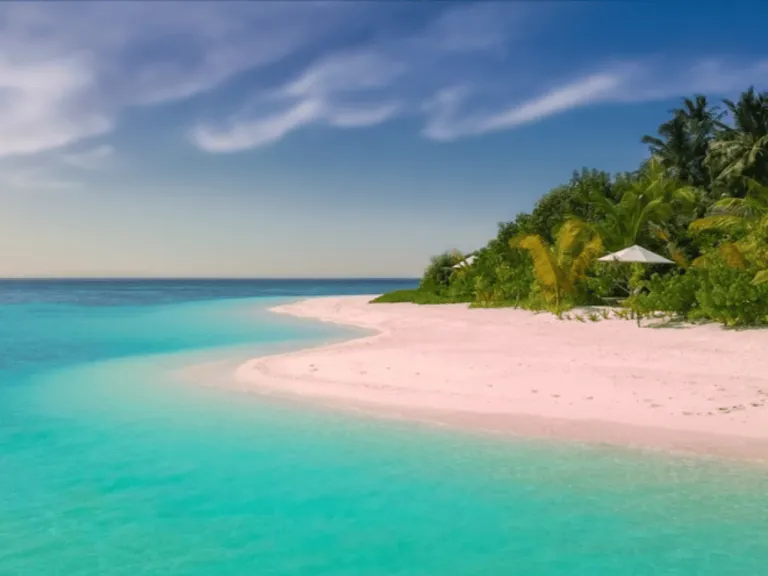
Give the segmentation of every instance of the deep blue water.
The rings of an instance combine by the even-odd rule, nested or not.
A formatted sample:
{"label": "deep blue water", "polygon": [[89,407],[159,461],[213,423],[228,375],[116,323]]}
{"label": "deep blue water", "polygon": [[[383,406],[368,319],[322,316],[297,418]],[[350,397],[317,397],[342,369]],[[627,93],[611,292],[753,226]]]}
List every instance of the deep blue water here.
{"label": "deep blue water", "polygon": [[357,331],[269,314],[267,307],[299,296],[374,293],[412,285],[409,281],[157,281],[0,281],[0,575],[350,575],[633,575],[757,576],[768,573],[768,480],[764,469],[595,447],[488,437],[400,422],[378,421],[194,383],[184,377],[191,366],[202,380],[225,378],[238,363],[251,356],[355,336]]}

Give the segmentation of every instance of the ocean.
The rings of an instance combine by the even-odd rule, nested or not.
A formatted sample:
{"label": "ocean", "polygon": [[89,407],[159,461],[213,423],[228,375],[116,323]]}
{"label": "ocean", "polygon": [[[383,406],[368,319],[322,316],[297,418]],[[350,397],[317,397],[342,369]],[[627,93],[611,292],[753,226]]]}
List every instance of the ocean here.
{"label": "ocean", "polygon": [[[142,576],[274,576],[503,576],[512,575],[711,576],[768,574],[768,471],[745,464],[567,443],[502,437],[361,416],[240,392],[214,382],[249,357],[355,337],[360,331],[269,314],[268,307],[302,297],[337,294],[370,294],[413,285],[412,281],[222,281],[204,280],[46,281],[0,281],[0,576]],[[194,366],[209,375],[211,386],[194,383],[186,376]]]}

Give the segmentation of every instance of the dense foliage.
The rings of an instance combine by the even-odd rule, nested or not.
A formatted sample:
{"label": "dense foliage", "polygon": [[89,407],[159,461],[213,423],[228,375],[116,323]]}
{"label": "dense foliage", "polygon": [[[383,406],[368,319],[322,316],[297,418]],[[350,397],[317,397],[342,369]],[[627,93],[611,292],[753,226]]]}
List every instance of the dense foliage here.
{"label": "dense foliage", "polygon": [[440,304],[451,303],[450,298],[438,294],[427,290],[419,289],[414,290],[400,290],[387,293],[373,300],[376,303],[404,303],[429,304]]}
{"label": "dense foliage", "polygon": [[[514,221],[500,223],[496,237],[472,255],[472,263],[456,251],[433,257],[418,290],[385,296],[379,301],[409,301],[422,303],[471,302],[476,306],[510,305],[561,312],[571,306],[621,302],[638,315],[661,311],[683,319],[717,321],[729,326],[768,324],[768,92],[759,93],[750,87],[736,102],[726,100],[715,106],[703,95],[687,98],[657,130],[657,136],[644,136],[641,141],[649,146],[650,156],[636,171],[613,176],[603,171],[583,169],[574,173],[569,182],[550,191],[539,200],[530,214],[519,214]],[[597,262],[598,256],[637,244],[673,260],[676,266],[655,266],[604,264]]]}

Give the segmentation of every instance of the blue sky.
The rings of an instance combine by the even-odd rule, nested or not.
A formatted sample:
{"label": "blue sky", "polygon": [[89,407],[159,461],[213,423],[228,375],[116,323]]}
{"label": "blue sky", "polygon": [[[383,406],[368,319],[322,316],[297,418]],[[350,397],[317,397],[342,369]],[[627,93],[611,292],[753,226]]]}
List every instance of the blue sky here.
{"label": "blue sky", "polygon": [[536,199],[583,165],[615,172],[634,168],[646,153],[639,138],[655,129],[681,97],[701,92],[715,98],[736,96],[745,87],[768,88],[768,50],[764,29],[768,9],[759,3],[656,3],[394,2],[44,3],[0,4],[0,276],[220,276],[237,277],[418,276],[430,255],[448,249],[474,250],[495,234],[496,224],[532,207]]}

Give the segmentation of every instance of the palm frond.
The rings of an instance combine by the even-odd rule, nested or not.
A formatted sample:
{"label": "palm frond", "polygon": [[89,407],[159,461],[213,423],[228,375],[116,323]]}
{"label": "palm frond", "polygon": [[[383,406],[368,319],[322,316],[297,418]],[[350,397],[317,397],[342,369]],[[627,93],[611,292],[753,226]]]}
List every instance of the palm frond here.
{"label": "palm frond", "polygon": [[538,235],[527,235],[522,237],[516,242],[517,246],[528,251],[534,266],[534,272],[537,279],[543,287],[556,290],[559,284],[558,270],[552,254],[550,246]]}
{"label": "palm frond", "polygon": [[711,262],[711,255],[708,253],[700,256],[694,259],[691,263],[691,267],[696,268],[706,268]]}
{"label": "palm frond", "polygon": [[685,186],[675,190],[673,194],[674,198],[685,202],[689,204],[694,204],[698,200],[702,193],[702,192],[699,188],[692,186]]}
{"label": "palm frond", "polygon": [[673,260],[676,264],[682,268],[688,268],[690,264],[683,250],[672,243],[668,248],[668,252],[671,260]]}
{"label": "palm frond", "polygon": [[718,249],[719,252],[727,266],[743,269],[747,267],[747,261],[744,253],[736,243],[728,242],[720,245]]}
{"label": "palm frond", "polygon": [[602,240],[598,235],[594,235],[585,242],[577,256],[573,259],[569,276],[573,279],[574,282],[582,279],[591,265],[604,251]]}
{"label": "palm frond", "polygon": [[693,221],[689,227],[694,232],[710,230],[715,230],[728,231],[743,226],[743,219],[737,216],[725,214],[715,214]]}
{"label": "palm frond", "polygon": [[757,272],[751,282],[754,285],[758,285],[768,283],[768,270],[762,270]]}
{"label": "palm frond", "polygon": [[766,205],[766,209],[768,209],[768,185],[764,185],[756,180],[749,177],[745,177],[744,180],[747,186],[750,195],[754,196],[753,197],[761,199]]}

